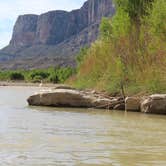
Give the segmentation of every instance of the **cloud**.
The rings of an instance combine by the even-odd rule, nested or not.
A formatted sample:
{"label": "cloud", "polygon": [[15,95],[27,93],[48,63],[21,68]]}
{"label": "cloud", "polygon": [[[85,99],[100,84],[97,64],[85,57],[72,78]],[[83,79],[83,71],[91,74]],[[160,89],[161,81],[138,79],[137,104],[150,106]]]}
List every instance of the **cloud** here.
{"label": "cloud", "polygon": [[70,11],[70,10],[79,8],[86,0],[7,0],[3,1],[1,0],[0,3],[0,47],[1,48],[7,45],[10,39],[12,32],[13,27],[18,15],[27,14],[39,14],[52,10],[65,10]]}

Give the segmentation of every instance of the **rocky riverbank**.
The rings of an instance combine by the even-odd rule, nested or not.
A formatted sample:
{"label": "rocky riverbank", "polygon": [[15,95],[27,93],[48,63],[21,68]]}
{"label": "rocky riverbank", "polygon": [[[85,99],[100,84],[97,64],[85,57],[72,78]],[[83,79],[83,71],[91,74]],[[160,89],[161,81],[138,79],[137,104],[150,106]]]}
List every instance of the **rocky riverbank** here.
{"label": "rocky riverbank", "polygon": [[31,96],[27,99],[29,105],[36,106],[42,106],[63,107],[75,107],[92,108],[103,109],[116,110],[120,110],[133,111],[147,113],[162,114],[166,114],[166,94],[157,94],[149,96],[137,97],[125,97],[127,98],[119,97],[112,97],[107,95],[103,93],[99,93],[95,91],[83,91],[72,88],[65,86],[61,86],[47,90],[43,90]]}
{"label": "rocky riverbank", "polygon": [[116,109],[114,108],[124,109],[125,107],[123,98],[111,97],[104,94],[98,93],[95,91],[83,91],[67,87],[63,86],[61,86],[56,88],[48,90],[43,90],[38,93],[34,95],[29,97],[27,101],[28,101],[29,105],[42,106],[46,106],[65,107],[76,107],[95,108],[101,108]]}

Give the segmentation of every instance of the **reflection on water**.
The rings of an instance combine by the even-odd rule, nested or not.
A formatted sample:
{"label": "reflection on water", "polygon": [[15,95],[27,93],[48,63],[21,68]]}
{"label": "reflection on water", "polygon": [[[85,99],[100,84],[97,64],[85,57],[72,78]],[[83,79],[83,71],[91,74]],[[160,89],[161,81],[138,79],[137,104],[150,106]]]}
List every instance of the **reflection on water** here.
{"label": "reflection on water", "polygon": [[56,166],[66,165],[69,166],[78,165],[85,166],[93,165],[111,166],[130,166],[134,165],[139,166],[166,166],[166,116],[146,115],[137,113],[111,112],[103,110],[83,109],[52,108],[28,107],[25,99],[39,89],[38,88],[18,87],[0,87],[0,166]]}

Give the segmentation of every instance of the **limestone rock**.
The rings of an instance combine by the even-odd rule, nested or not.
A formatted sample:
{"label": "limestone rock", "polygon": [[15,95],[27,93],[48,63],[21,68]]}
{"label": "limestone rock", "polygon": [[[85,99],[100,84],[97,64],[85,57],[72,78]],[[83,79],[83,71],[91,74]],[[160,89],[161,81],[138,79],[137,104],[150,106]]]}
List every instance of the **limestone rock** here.
{"label": "limestone rock", "polygon": [[115,105],[116,102],[117,104],[118,99],[114,98],[106,98],[99,94],[97,95],[93,93],[84,91],[81,91],[73,89],[53,89],[55,90],[49,89],[51,90],[43,91],[42,91],[34,95],[29,97],[27,100],[29,104],[29,105],[38,106],[45,106],[64,107],[75,107],[94,108],[109,108],[109,105]]}
{"label": "limestone rock", "polygon": [[146,113],[162,114],[166,114],[166,94],[154,94],[156,95],[152,95],[148,97],[144,100],[141,103],[141,112]]}
{"label": "limestone rock", "polygon": [[128,111],[134,111],[139,112],[140,110],[140,104],[141,98],[137,97],[127,97],[125,100],[125,110]]}

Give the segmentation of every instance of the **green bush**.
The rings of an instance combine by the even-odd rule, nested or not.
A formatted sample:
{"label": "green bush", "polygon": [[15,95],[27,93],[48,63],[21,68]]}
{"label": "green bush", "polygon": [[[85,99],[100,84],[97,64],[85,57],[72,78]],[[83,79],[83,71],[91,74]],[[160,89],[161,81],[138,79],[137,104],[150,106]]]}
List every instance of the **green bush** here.
{"label": "green bush", "polygon": [[84,47],[82,48],[81,48],[79,52],[76,56],[77,66],[79,67],[83,61],[85,56],[86,55],[88,51],[88,47]]}
{"label": "green bush", "polygon": [[34,80],[35,77],[41,77],[39,78],[44,79],[48,78],[50,74],[48,72],[44,71],[32,71],[32,73],[30,75],[31,80]]}
{"label": "green bush", "polygon": [[37,75],[33,78],[32,82],[35,83],[40,83],[42,81],[42,77],[39,75]]}
{"label": "green bush", "polygon": [[24,80],[28,82],[34,82],[34,83],[43,81],[45,82],[58,83],[62,83],[68,79],[76,70],[70,67],[57,67],[55,68],[51,67],[47,69],[40,69],[30,70],[12,71],[0,71],[0,79],[1,81],[14,80]]}
{"label": "green bush", "polygon": [[59,79],[57,74],[56,73],[52,73],[49,78],[49,82],[54,83],[59,83]]}
{"label": "green bush", "polygon": [[24,75],[22,73],[16,72],[12,72],[14,73],[11,73],[9,77],[10,77],[10,80],[24,80]]}

